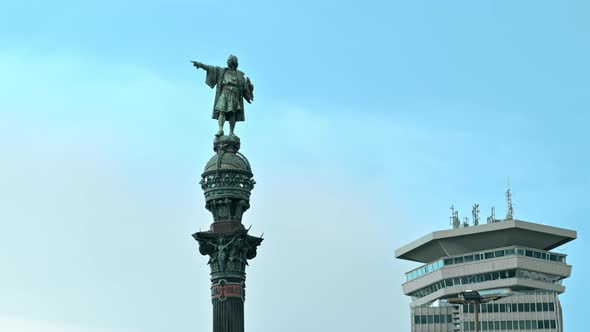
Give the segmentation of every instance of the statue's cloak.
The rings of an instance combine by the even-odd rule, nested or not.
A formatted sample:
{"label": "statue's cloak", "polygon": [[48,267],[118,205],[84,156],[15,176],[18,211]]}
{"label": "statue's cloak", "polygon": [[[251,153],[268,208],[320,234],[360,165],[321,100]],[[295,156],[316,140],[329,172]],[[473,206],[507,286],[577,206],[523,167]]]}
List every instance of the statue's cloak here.
{"label": "statue's cloak", "polygon": [[[203,67],[207,72],[205,83],[212,88],[216,88],[216,93],[212,116],[213,119],[218,119],[219,115],[219,111],[216,110],[216,106],[223,89],[223,80],[225,72],[230,69],[213,66]],[[243,72],[236,70],[237,74],[238,88],[239,94],[238,99],[239,109],[237,109],[235,113],[236,121],[244,121],[245,119],[243,100],[245,99],[250,103],[253,99],[253,86],[250,81]]]}

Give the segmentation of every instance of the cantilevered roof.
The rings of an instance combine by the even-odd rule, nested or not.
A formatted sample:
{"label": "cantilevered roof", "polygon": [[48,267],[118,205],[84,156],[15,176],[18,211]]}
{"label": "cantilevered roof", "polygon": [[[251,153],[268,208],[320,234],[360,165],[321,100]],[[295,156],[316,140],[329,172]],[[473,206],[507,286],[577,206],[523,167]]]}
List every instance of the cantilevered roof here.
{"label": "cantilevered roof", "polygon": [[471,252],[516,245],[543,250],[551,250],[575,239],[577,235],[576,231],[560,228],[518,220],[506,220],[493,223],[433,232],[395,251],[395,256],[398,258],[425,263],[433,261],[439,258],[458,255]]}

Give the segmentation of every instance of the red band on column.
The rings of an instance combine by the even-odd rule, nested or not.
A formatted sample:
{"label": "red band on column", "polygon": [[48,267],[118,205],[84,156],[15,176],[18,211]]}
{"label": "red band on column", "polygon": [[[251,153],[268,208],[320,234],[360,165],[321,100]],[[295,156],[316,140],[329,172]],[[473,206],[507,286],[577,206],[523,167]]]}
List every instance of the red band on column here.
{"label": "red band on column", "polygon": [[218,299],[223,301],[227,298],[239,298],[244,302],[245,290],[242,284],[227,283],[222,285],[213,285],[211,288],[211,293],[212,299]]}

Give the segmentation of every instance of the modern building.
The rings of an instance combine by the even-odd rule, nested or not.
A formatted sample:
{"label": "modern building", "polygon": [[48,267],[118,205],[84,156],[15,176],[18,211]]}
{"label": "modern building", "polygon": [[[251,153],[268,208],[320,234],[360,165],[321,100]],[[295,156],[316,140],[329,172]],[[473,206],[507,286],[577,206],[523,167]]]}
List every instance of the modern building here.
{"label": "modern building", "polygon": [[475,308],[473,304],[456,305],[450,303],[452,298],[456,298],[466,291],[476,291],[483,295],[498,294],[501,298],[492,302],[479,305],[478,331],[564,331],[559,295],[565,291],[562,281],[570,276],[572,267],[567,264],[566,254],[551,251],[577,238],[576,231],[513,219],[510,212],[506,220],[489,219],[487,224],[476,225],[460,224],[454,213],[453,229],[433,232],[398,249],[395,253],[396,258],[423,263],[420,267],[406,273],[406,281],[402,286],[404,294],[412,298],[410,306],[412,332],[475,331]]}

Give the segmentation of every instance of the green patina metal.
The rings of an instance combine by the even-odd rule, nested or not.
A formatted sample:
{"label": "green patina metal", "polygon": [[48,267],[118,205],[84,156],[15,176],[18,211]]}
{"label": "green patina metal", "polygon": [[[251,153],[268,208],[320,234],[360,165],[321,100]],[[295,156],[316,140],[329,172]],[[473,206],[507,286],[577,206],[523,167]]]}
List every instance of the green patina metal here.
{"label": "green patina metal", "polygon": [[255,184],[250,165],[246,157],[239,153],[240,143],[240,139],[236,136],[221,136],[214,139],[214,150],[216,153],[209,161],[206,165],[200,183],[205,195],[206,207],[213,215],[214,223],[211,230],[224,232],[223,227],[229,231],[243,228],[241,221],[243,213],[250,207],[249,203],[251,191]]}
{"label": "green patina metal", "polygon": [[[213,116],[219,120],[219,130],[213,141],[213,149],[215,153],[205,166],[200,183],[205,195],[205,207],[212,213],[213,221],[209,230],[193,234],[194,239],[199,243],[199,253],[209,257],[208,263],[211,270],[211,298],[213,306],[213,332],[244,332],[244,312],[246,269],[248,261],[256,257],[257,248],[264,239],[247,234],[249,230],[242,225],[243,214],[250,208],[250,196],[255,184],[250,163],[246,157],[240,153],[240,138],[233,133],[235,122],[244,120],[243,105],[242,98],[251,103],[253,99],[253,86],[243,73],[237,70],[237,57],[230,56],[227,68],[212,67],[193,61],[195,67],[205,69],[207,73],[206,83],[212,88],[217,86]],[[226,119],[230,121],[230,136],[223,135],[223,125]]]}
{"label": "green patina metal", "polygon": [[245,100],[249,103],[253,102],[254,97],[253,93],[254,87],[249,78],[242,72],[238,70],[238,58],[233,55],[229,55],[226,68],[208,65],[195,61],[191,61],[198,70],[200,68],[206,71],[206,84],[212,88],[216,88],[216,93],[213,110],[212,118],[218,120],[219,130],[216,136],[222,136],[224,133],[223,127],[226,120],[230,122],[230,136],[234,135],[235,122],[240,121],[245,121],[244,105],[243,100]]}

